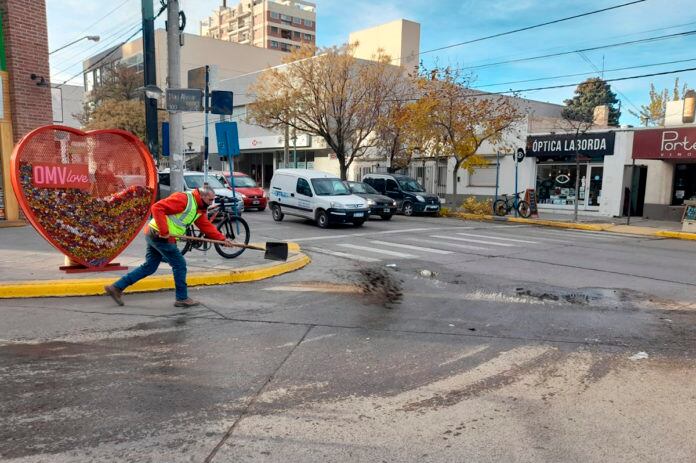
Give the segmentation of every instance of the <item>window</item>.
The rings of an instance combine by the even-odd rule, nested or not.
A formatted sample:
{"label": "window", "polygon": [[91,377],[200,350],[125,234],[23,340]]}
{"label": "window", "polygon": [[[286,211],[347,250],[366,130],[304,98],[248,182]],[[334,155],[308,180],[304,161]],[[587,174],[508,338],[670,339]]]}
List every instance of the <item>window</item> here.
{"label": "window", "polygon": [[295,31],[293,31],[293,39],[296,40],[300,40],[301,34],[299,32]]}
{"label": "window", "polygon": [[367,183],[377,190],[378,192],[383,193],[385,192],[385,180],[381,178],[376,178],[378,179],[369,179],[365,182]]}
{"label": "window", "polygon": [[277,41],[270,41],[270,44],[271,48],[278,48],[279,44]]}
{"label": "window", "polygon": [[310,197],[313,196],[312,193],[309,183],[305,179],[301,178],[299,178],[297,182],[296,192],[299,194]]}
{"label": "window", "polygon": [[293,17],[293,23],[296,24],[301,25],[302,23],[302,19],[297,17]]}
{"label": "window", "polygon": [[270,17],[273,19],[280,19],[280,17],[279,13],[275,12],[270,12]]}
{"label": "window", "polygon": [[[545,165],[539,164],[537,167],[537,191],[539,204],[566,205],[574,205],[576,197],[575,189],[576,175],[576,168],[574,164],[549,164]],[[580,185],[579,204],[583,205],[585,200],[586,179],[588,164],[580,164]]]}
{"label": "window", "polygon": [[293,18],[291,17],[293,16],[283,15],[281,13],[280,17],[281,21],[286,21],[291,23]]}
{"label": "window", "polygon": [[[425,192],[425,189],[415,180],[411,178],[400,178],[398,182],[402,190],[406,192]],[[424,175],[424,169],[423,172]]]}
{"label": "window", "polygon": [[313,37],[311,34],[303,34],[303,39],[306,41],[312,41]]}
{"label": "window", "polygon": [[340,179],[336,178],[335,179],[329,178],[321,178],[319,179],[312,179],[312,184],[318,196],[351,195],[350,191]]}
{"label": "window", "polygon": [[168,173],[160,173],[159,176],[159,184],[165,186],[169,186],[170,184],[170,174]]}
{"label": "window", "polygon": [[478,167],[474,172],[469,178],[469,186],[482,187],[495,187],[496,181],[496,167]]}
{"label": "window", "polygon": [[279,29],[276,27],[272,26],[271,28],[270,26],[270,32],[274,34],[278,34],[279,33]]}
{"label": "window", "polygon": [[311,20],[309,20],[305,19],[304,21],[303,19],[304,26],[311,27],[313,26],[314,22]]}
{"label": "window", "polygon": [[292,38],[292,32],[288,30],[281,29],[280,32],[281,33],[281,37],[288,40]]}
{"label": "window", "polygon": [[387,179],[386,187],[386,191],[399,191],[398,185],[397,185],[396,181],[395,181],[391,179]]}

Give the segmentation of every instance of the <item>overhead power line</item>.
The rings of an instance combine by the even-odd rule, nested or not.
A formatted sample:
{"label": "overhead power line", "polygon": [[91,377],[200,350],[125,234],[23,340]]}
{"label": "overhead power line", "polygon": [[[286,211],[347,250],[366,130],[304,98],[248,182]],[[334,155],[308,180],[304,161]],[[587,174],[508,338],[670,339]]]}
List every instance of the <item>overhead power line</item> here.
{"label": "overhead power line", "polygon": [[[636,0],[608,7],[558,19],[516,29],[495,34],[482,37],[461,42],[428,50],[420,52],[418,56],[430,53],[474,43],[500,37],[538,28],[571,20],[596,14],[617,9],[636,4],[645,2],[647,0]],[[400,59],[402,57],[390,60],[393,61]]]}
{"label": "overhead power line", "polygon": [[696,34],[696,30],[692,30],[682,32],[628,41],[615,43],[592,47],[560,52],[541,55],[531,57],[521,58],[465,67],[460,69],[478,69],[491,67],[501,65],[535,60],[586,52],[637,44],[642,43],[646,43],[675,38],[680,37],[686,37]]}

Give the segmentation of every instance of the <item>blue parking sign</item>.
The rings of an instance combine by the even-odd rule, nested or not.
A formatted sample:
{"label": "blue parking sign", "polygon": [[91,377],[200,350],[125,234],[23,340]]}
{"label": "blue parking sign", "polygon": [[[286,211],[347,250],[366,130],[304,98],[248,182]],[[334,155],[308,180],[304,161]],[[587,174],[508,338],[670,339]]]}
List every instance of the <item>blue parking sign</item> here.
{"label": "blue parking sign", "polygon": [[218,150],[218,154],[221,156],[230,156],[235,157],[240,155],[238,132],[237,122],[226,121],[224,122],[217,122],[215,126]]}

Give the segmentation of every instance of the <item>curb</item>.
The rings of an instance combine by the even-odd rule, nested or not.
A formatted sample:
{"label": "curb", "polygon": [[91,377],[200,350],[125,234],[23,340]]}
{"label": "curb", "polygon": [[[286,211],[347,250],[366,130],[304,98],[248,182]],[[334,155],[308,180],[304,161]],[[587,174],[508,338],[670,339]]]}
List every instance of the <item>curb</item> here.
{"label": "curb", "polygon": [[[73,296],[84,296],[105,295],[104,286],[113,283],[114,277],[107,278],[52,280],[45,280],[37,282],[24,281],[7,283],[0,282],[0,299],[9,298],[64,297]],[[308,256],[302,253],[297,253],[289,258],[287,262],[266,264],[237,269],[206,272],[195,272],[187,274],[187,283],[189,287],[220,285],[235,283],[258,281],[298,270],[309,264],[311,260]],[[163,290],[174,289],[174,283],[172,274],[147,277],[127,289],[125,293],[151,292]]]}
{"label": "curb", "polygon": [[0,228],[4,228],[21,227],[28,225],[28,223],[22,220],[0,220]]}
{"label": "curb", "polygon": [[[468,220],[500,222],[508,222],[521,223],[530,225],[543,226],[558,228],[573,229],[591,231],[595,231],[620,232],[612,229],[618,227],[622,227],[621,233],[625,233],[632,234],[625,229],[630,226],[611,224],[612,223],[591,224],[573,223],[539,219],[528,219],[516,217],[500,217],[489,215],[482,215],[467,213],[454,213],[451,217]],[[692,240],[696,241],[696,233],[662,230],[656,230],[646,233],[642,232],[633,234],[648,236],[686,240]]]}

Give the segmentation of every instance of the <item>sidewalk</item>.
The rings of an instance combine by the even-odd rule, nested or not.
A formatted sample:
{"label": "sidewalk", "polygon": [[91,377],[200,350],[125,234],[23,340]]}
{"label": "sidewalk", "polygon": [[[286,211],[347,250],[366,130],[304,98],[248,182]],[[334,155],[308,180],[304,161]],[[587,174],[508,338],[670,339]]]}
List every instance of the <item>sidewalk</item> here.
{"label": "sidewalk", "polygon": [[469,220],[498,221],[519,223],[560,228],[610,232],[667,238],[690,240],[696,240],[696,233],[681,232],[682,226],[681,222],[651,220],[638,217],[632,217],[628,226],[626,218],[613,218],[586,216],[580,215],[577,222],[573,222],[573,214],[564,214],[540,212],[539,217],[526,219],[512,215],[501,217],[490,215],[481,215],[459,212],[453,212],[451,216]]}
{"label": "sidewalk", "polygon": [[[41,237],[30,225],[22,227],[0,228],[0,298],[90,295],[103,294],[103,286],[117,279],[126,272],[120,271],[67,274],[57,268],[65,264],[63,255]],[[260,280],[299,269],[308,264],[310,259],[301,252],[297,244],[289,243],[290,254],[287,262],[272,262],[264,259],[263,252],[247,250],[235,259],[224,259],[212,249],[206,253],[199,251],[190,251],[186,256],[188,267],[187,279],[189,286],[208,285]],[[128,289],[129,292],[155,291],[174,288],[170,267],[164,262],[156,273]],[[114,262],[133,269],[144,261],[146,242],[140,232],[131,244]]]}

